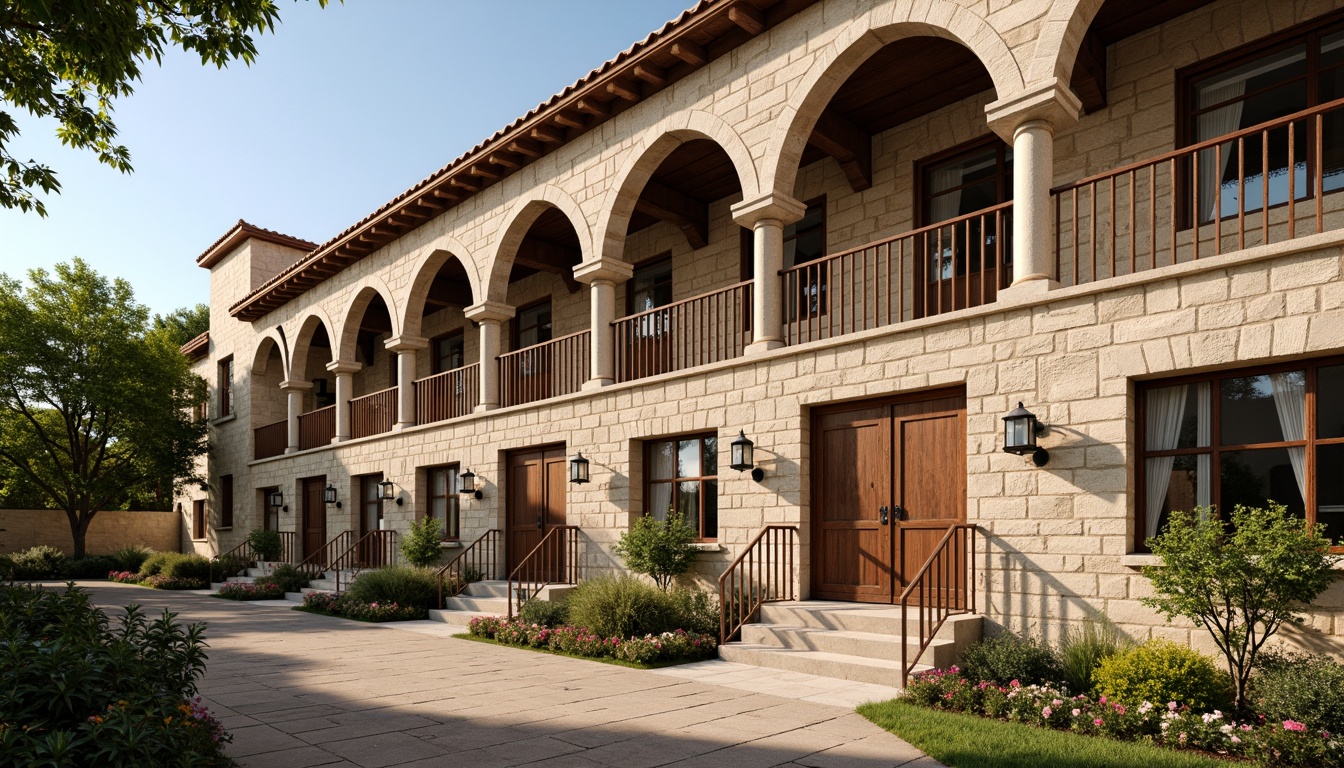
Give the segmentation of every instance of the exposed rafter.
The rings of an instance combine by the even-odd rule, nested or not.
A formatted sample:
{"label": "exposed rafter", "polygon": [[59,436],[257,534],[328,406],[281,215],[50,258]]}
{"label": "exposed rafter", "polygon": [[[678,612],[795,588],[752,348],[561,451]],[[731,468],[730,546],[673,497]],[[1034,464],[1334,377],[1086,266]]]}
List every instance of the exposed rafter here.
{"label": "exposed rafter", "polygon": [[671,52],[673,56],[687,63],[697,67],[702,66],[708,62],[708,55],[704,47],[692,42],[679,42],[671,45]]}
{"label": "exposed rafter", "polygon": [[750,34],[757,35],[766,29],[765,15],[755,8],[742,4],[738,4],[730,8],[728,12],[728,18],[734,24]]}
{"label": "exposed rafter", "polygon": [[708,205],[682,192],[654,181],[648,181],[635,206],[636,211],[677,226],[685,235],[692,248],[697,250],[708,244]]}
{"label": "exposed rafter", "polygon": [[808,142],[838,161],[853,190],[860,191],[872,187],[872,167],[871,136],[835,110],[827,108],[820,116]]}

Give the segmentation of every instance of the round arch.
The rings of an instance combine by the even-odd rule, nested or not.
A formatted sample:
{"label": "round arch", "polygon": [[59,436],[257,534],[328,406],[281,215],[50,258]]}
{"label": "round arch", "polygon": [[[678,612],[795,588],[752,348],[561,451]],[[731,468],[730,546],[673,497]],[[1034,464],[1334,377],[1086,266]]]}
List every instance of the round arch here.
{"label": "round arch", "polygon": [[400,328],[398,306],[395,302],[391,291],[382,279],[370,274],[354,286],[354,295],[343,316],[341,325],[337,332],[339,336],[339,342],[333,341],[336,361],[354,361],[357,348],[359,328],[365,312],[375,297],[381,297],[386,307],[392,327],[391,334],[394,338],[401,334]]}
{"label": "round arch", "polygon": [[712,114],[699,110],[672,116],[647,130],[636,143],[616,177],[617,183],[611,186],[604,200],[597,229],[602,236],[600,258],[619,261],[623,259],[627,227],[643,189],[666,158],[685,142],[706,139],[713,142],[729,156],[742,187],[744,200],[755,199],[760,193],[759,179],[755,163],[744,140],[727,122]]}
{"label": "round arch", "polygon": [[281,380],[288,380],[290,372],[289,359],[287,345],[279,327],[272,329],[268,329],[260,336],[256,350],[253,357],[251,371],[253,376],[260,375],[273,375],[273,371],[269,370],[269,362],[271,350],[276,350],[279,354],[281,369]]}
{"label": "round arch", "polygon": [[401,316],[397,325],[405,336],[416,337],[421,335],[424,304],[436,276],[445,263],[455,259],[461,264],[466,274],[473,302],[482,300],[481,284],[476,260],[469,250],[457,239],[442,235],[413,255],[412,279],[400,297]]}
{"label": "round arch", "polygon": [[298,320],[296,332],[291,335],[293,339],[288,367],[291,376],[305,376],[312,340],[319,327],[324,330],[332,347],[334,361],[336,327],[321,306],[314,306]]}
{"label": "round arch", "polygon": [[[524,238],[537,218],[549,208],[556,208],[564,215],[576,232],[580,243],[581,261],[588,260],[593,252],[592,234],[583,211],[572,197],[557,187],[548,184],[541,187],[532,195],[514,205],[507,216],[489,266],[489,275],[484,293],[484,300],[506,302],[508,283],[514,259]],[[473,297],[481,297],[482,293],[473,286]]]}
{"label": "round arch", "polygon": [[[973,53],[986,68],[994,84],[997,98],[1001,100],[1025,90],[1025,82],[1016,58],[998,32],[982,17],[948,0],[917,0],[912,3],[888,0],[848,22],[831,43],[820,50],[810,68],[799,80],[780,116],[766,154],[762,184],[764,189],[787,195],[792,195],[798,166],[810,134],[821,114],[844,83],[870,56],[886,45],[908,37],[935,36],[959,43]],[[900,19],[940,19],[941,23]]]}
{"label": "round arch", "polygon": [[1041,33],[1034,47],[1032,59],[1028,67],[1029,82],[1039,82],[1055,77],[1062,83],[1070,83],[1080,46],[1090,26],[1106,0],[1055,0],[1041,25]]}

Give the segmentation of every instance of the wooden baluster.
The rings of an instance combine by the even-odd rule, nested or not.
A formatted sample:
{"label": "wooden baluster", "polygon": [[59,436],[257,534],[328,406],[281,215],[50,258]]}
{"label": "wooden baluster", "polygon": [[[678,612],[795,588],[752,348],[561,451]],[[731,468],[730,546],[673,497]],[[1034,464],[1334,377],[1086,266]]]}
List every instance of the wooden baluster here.
{"label": "wooden baluster", "polygon": [[1295,124],[1291,122],[1287,124],[1288,140],[1288,239],[1295,239],[1295,178],[1296,174],[1295,157]]}
{"label": "wooden baluster", "polygon": [[1323,156],[1323,115],[1318,113],[1315,118],[1314,145],[1315,143],[1314,159],[1309,165],[1309,173],[1314,173],[1315,185],[1316,185],[1315,194],[1316,233],[1323,232],[1323,173],[1324,169]]}
{"label": "wooden baluster", "polygon": [[1221,223],[1222,217],[1221,194],[1222,181],[1221,177],[1222,167],[1222,143],[1214,145],[1214,166],[1213,171],[1215,175],[1214,182],[1214,204],[1213,215],[1215,255],[1221,255]]}
{"label": "wooden baluster", "polygon": [[1262,245],[1267,245],[1269,241],[1269,212],[1270,208],[1268,192],[1269,162],[1268,148],[1269,144],[1269,131],[1264,129],[1261,133],[1262,154],[1261,175],[1262,196],[1261,201],[1262,225]]}
{"label": "wooden baluster", "polygon": [[1198,260],[1199,255],[1201,228],[1201,211],[1199,205],[1199,151],[1193,153],[1193,171],[1192,175],[1193,181],[1192,187],[1193,197],[1193,260]]}
{"label": "wooden baluster", "polygon": [[1169,170],[1170,192],[1169,196],[1170,206],[1170,248],[1173,266],[1177,261],[1177,206],[1178,176],[1177,159],[1172,157],[1169,164]]}
{"label": "wooden baluster", "polygon": [[1245,178],[1244,155],[1244,137],[1239,137],[1237,141],[1238,159],[1238,193],[1237,197],[1238,237],[1238,250],[1244,249],[1245,219],[1246,206],[1245,201]]}
{"label": "wooden baluster", "polygon": [[1157,251],[1156,242],[1156,212],[1155,187],[1156,165],[1149,165],[1149,215],[1150,251],[1151,268],[1156,268]]}
{"label": "wooden baluster", "polygon": [[1130,274],[1134,274],[1136,270],[1136,195],[1135,174],[1134,170],[1130,170],[1128,174],[1129,204],[1129,228]]}

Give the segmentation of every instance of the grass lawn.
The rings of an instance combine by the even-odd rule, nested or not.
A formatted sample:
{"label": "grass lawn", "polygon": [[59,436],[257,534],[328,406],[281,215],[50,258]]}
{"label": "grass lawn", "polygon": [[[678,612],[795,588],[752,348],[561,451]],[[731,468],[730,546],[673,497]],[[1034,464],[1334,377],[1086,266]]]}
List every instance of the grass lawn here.
{"label": "grass lawn", "polygon": [[1044,765],[1053,768],[1228,768],[1234,762],[1197,754],[1179,752],[1147,744],[1081,735],[969,715],[928,709],[897,700],[862,705],[857,709],[860,714],[952,768],[1037,768]]}
{"label": "grass lawn", "polygon": [[466,633],[452,635],[456,638],[510,648],[591,661],[644,670],[662,668],[700,661],[704,659],[686,659],[663,661],[647,664],[605,657],[595,657],[564,653],[544,648],[538,648],[500,643],[495,640]]}

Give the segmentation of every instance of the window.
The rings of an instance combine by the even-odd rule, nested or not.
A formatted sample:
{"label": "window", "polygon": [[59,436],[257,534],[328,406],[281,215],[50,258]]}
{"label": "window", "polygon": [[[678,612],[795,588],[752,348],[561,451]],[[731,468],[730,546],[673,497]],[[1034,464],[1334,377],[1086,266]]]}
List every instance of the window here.
{"label": "window", "polygon": [[234,411],[233,372],[234,374],[233,359],[231,355],[218,363],[218,383],[220,399],[218,411],[221,418],[231,415]]}
{"label": "window", "polygon": [[269,500],[271,494],[280,490],[277,486],[261,489],[261,503],[264,510],[263,519],[263,529],[267,531],[279,531],[279,520],[280,508],[270,507]]}
{"label": "window", "polygon": [[691,525],[700,541],[711,541],[717,539],[717,437],[709,434],[647,442],[645,449],[645,514],[664,521],[672,511],[678,512]]}
{"label": "window", "polygon": [[[1337,17],[1298,27],[1270,40],[1243,47],[1180,73],[1179,110],[1182,137],[1186,145],[1207,141],[1344,97],[1344,30],[1340,30]],[[1287,202],[1290,176],[1288,126],[1251,135],[1240,144],[1230,142],[1198,152],[1197,187],[1200,223],[1249,211]],[[1322,152],[1322,187],[1326,192],[1344,188],[1344,116],[1337,111],[1323,117]],[[1310,198],[1315,182],[1311,168],[1315,167],[1314,125],[1304,120],[1294,128],[1291,176],[1296,199]],[[1194,169],[1186,167],[1187,180]]]}
{"label": "window", "polygon": [[[987,137],[956,147],[917,163],[917,177],[920,187],[919,227],[927,227],[988,208],[1012,200],[1012,149],[996,137]],[[932,229],[925,235],[928,258],[925,275],[928,282],[950,281],[955,276],[982,273],[982,252],[987,256],[996,252],[999,235],[992,217],[970,219],[945,227]],[[1003,232],[1004,267],[1011,263],[1007,249],[1009,233]]]}
{"label": "window", "polygon": [[434,338],[431,343],[431,372],[436,374],[461,368],[465,365],[464,344],[464,333],[461,329]]}
{"label": "window", "polygon": [[632,278],[627,282],[626,293],[627,314],[634,314],[664,306],[672,302],[672,263],[670,255],[666,253],[648,260],[635,267]]}
{"label": "window", "polygon": [[442,521],[444,526],[443,536],[445,540],[457,540],[460,535],[458,483],[458,464],[435,467],[427,469],[428,494],[428,504],[426,513],[429,518]]}
{"label": "window", "polygon": [[515,325],[514,349],[520,349],[552,340],[551,301],[547,299],[518,310]]}
{"label": "window", "polygon": [[1271,499],[1311,523],[1325,523],[1327,536],[1338,545],[1344,545],[1344,358],[1150,382],[1140,388],[1141,481],[1137,504],[1139,549],[1146,549],[1145,540],[1159,533],[1172,510],[1200,507],[1229,510],[1237,505],[1263,506]]}
{"label": "window", "polygon": [[203,499],[193,501],[192,531],[191,535],[194,540],[202,540],[206,538],[206,501]]}
{"label": "window", "polygon": [[383,511],[379,485],[382,481],[384,476],[380,473],[360,476],[360,519],[361,535],[374,531],[379,530]]}
{"label": "window", "polygon": [[234,487],[232,475],[222,475],[220,479],[220,511],[219,528],[232,528],[234,517]]}

